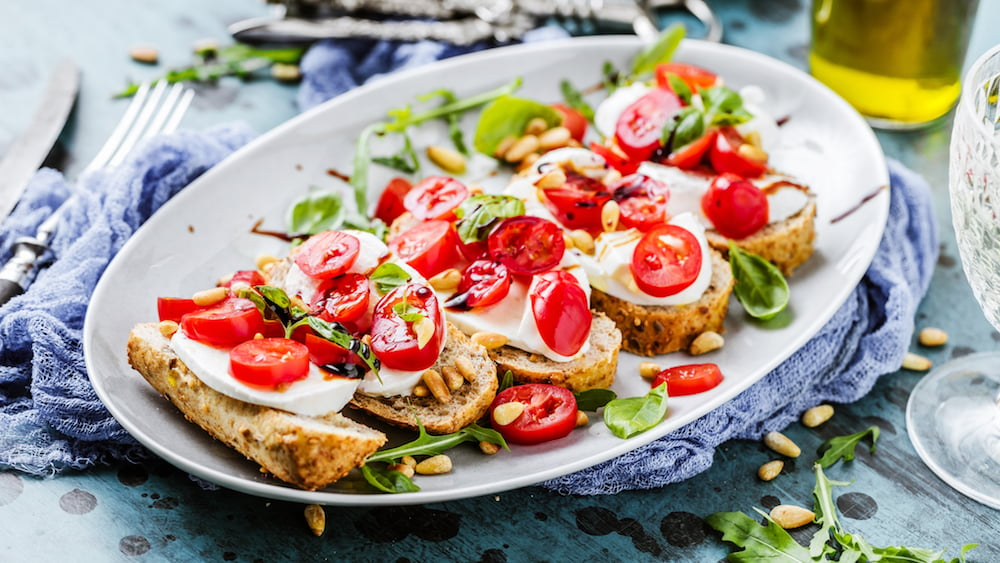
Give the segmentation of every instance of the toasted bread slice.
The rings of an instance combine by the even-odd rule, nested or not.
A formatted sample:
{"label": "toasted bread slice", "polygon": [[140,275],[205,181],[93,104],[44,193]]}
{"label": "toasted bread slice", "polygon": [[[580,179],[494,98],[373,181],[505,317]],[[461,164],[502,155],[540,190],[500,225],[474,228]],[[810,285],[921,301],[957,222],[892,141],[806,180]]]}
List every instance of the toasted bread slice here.
{"label": "toasted bread slice", "polygon": [[638,355],[653,356],[686,349],[699,334],[706,331],[724,332],[723,322],[727,313],[729,299],[735,282],[729,265],[719,252],[712,250],[712,277],[709,287],[699,301],[687,305],[671,306],[656,306],[638,305],[594,289],[591,301],[594,308],[608,315],[616,324],[622,335],[622,348]]}
{"label": "toasted bread slice", "polygon": [[[796,268],[807,260],[813,254],[815,234],[816,198],[810,194],[807,204],[797,213],[781,221],[772,223],[750,236],[733,242],[741,249],[759,256],[772,263],[786,276],[790,276]],[[711,245],[727,255],[730,240],[713,230],[706,231],[707,239]]]}
{"label": "toasted bread slice", "polygon": [[[377,397],[356,393],[351,401],[351,405],[394,425],[413,429],[417,429],[417,418],[430,434],[444,434],[454,432],[480,419],[486,412],[495,397],[498,386],[495,366],[482,346],[472,342],[469,338],[448,322],[448,341],[436,364],[431,368],[439,374],[452,370],[451,377],[443,377],[443,381],[453,380],[457,383],[449,390],[447,401],[443,401],[433,394],[422,397],[410,396]],[[461,379],[461,386],[455,377],[456,372]]]}
{"label": "toasted bread slice", "polygon": [[546,383],[565,387],[574,391],[581,391],[593,388],[608,388],[613,382],[617,368],[618,354],[622,340],[622,336],[611,319],[599,312],[595,312],[589,340],[589,350],[584,354],[568,362],[558,362],[509,346],[505,346],[489,351],[490,356],[497,364],[498,374],[502,375],[509,369],[512,373],[514,382],[519,384],[530,383]]}
{"label": "toasted bread slice", "polygon": [[177,407],[189,421],[196,423],[211,435],[259,464],[263,469],[284,481],[307,490],[322,488],[344,476],[385,443],[387,436],[336,413],[315,417],[305,416],[237,400],[220,393],[204,384],[172,351],[169,339],[161,334],[156,323],[139,324],[131,331],[127,346],[129,362],[155,389]]}

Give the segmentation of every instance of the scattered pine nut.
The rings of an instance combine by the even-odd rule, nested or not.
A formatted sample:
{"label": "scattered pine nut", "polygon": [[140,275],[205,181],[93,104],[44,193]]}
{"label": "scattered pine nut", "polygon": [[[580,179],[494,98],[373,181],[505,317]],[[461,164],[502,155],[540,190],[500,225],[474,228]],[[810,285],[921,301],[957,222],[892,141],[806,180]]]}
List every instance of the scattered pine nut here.
{"label": "scattered pine nut", "polygon": [[591,255],[594,253],[595,245],[593,237],[586,231],[582,229],[576,229],[569,232],[569,235],[572,239],[575,247],[586,254]]}
{"label": "scattered pine nut", "polygon": [[578,410],[577,413],[575,426],[579,428],[588,425],[590,421],[588,415],[583,410]]}
{"label": "scattered pine nut", "polygon": [[750,143],[743,143],[737,150],[737,154],[746,159],[762,163],[768,161],[768,154],[762,149],[760,147]]}
{"label": "scattered pine nut", "polygon": [[461,388],[465,381],[464,377],[459,372],[454,366],[444,366],[441,370],[441,375],[450,391],[456,391]]}
{"label": "scattered pine nut", "polygon": [[413,477],[415,472],[414,467],[403,463],[397,463],[395,464],[391,464],[387,466],[387,470],[392,471],[396,471],[403,474],[411,479]]}
{"label": "scattered pine nut", "polygon": [[927,371],[933,366],[932,362],[927,358],[914,353],[907,352],[903,359],[901,367],[904,369],[915,371]]}
{"label": "scattered pine nut", "polygon": [[179,327],[178,323],[174,321],[169,320],[165,320],[159,322],[158,327],[160,334],[168,338],[172,337],[177,331]]}
{"label": "scattered pine nut", "polygon": [[765,445],[772,450],[779,454],[794,458],[798,457],[801,453],[800,448],[791,440],[783,434],[779,432],[774,431],[766,434],[763,440]]}
{"label": "scattered pine nut", "polygon": [[747,133],[744,137],[744,141],[755,146],[760,147],[762,146],[762,141],[761,136],[759,131],[755,130]]}
{"label": "scattered pine nut", "polygon": [[518,401],[510,401],[512,402],[503,403],[495,407],[492,414],[492,422],[498,426],[506,426],[510,424],[520,416],[525,411],[525,404]]}
{"label": "scattered pine nut", "polygon": [[784,463],[782,460],[774,460],[761,465],[758,469],[757,476],[764,481],[770,481],[776,478],[780,474],[783,469]]}
{"label": "scattered pine nut", "polygon": [[527,135],[538,135],[546,131],[550,127],[544,118],[536,117],[530,120],[526,125],[523,132]]}
{"label": "scattered pine nut", "polygon": [[503,158],[504,156],[516,142],[517,142],[518,138],[514,136],[506,136],[499,142],[494,152],[494,156],[498,158]]}
{"label": "scattered pine nut", "polygon": [[689,353],[693,355],[700,355],[722,348],[724,344],[724,338],[718,333],[714,331],[705,331],[697,336],[692,342],[689,349]]}
{"label": "scattered pine nut", "polygon": [[448,473],[452,470],[452,463],[450,457],[444,454],[439,454],[426,459],[416,464],[414,469],[416,473],[423,475],[432,475]]}
{"label": "scattered pine nut", "polygon": [[535,185],[543,190],[562,187],[567,182],[567,177],[564,171],[559,168],[553,168],[547,171],[546,171],[544,175],[536,181]]}
{"label": "scattered pine nut", "polygon": [[192,297],[192,299],[197,306],[210,306],[222,301],[229,295],[229,290],[225,287],[217,287],[200,291],[195,293]]}
{"label": "scattered pine nut", "polygon": [[617,229],[620,217],[620,209],[619,205],[615,200],[611,199],[604,204],[601,210],[601,221],[602,227],[605,232],[615,231]]}
{"label": "scattered pine nut", "polygon": [[401,463],[402,463],[411,467],[415,467],[417,463],[414,457],[410,455],[406,455],[401,458]]}
{"label": "scattered pine nut", "polygon": [[158,61],[158,51],[156,48],[149,46],[136,46],[129,49],[129,54],[133,61],[145,64],[156,64]]}
{"label": "scattered pine nut", "polygon": [[531,169],[540,157],[539,153],[533,152],[530,153],[517,165],[516,170],[519,174]]}
{"label": "scattered pine nut", "polygon": [[215,55],[218,51],[218,42],[213,38],[203,38],[194,42],[192,46],[192,51],[196,54],[203,56]]}
{"label": "scattered pine nut", "polygon": [[651,379],[657,376],[662,371],[662,367],[657,363],[649,361],[643,361],[639,363],[639,372],[640,376],[647,379]]}
{"label": "scattered pine nut", "polygon": [[600,181],[605,185],[609,186],[622,179],[622,175],[621,172],[614,168],[610,168]]}
{"label": "scattered pine nut", "polygon": [[471,360],[464,356],[460,356],[455,359],[455,366],[458,371],[467,381],[472,382],[476,380],[476,373]]}
{"label": "scattered pine nut", "polygon": [[446,172],[453,174],[464,174],[466,170],[466,159],[462,154],[455,150],[450,148],[437,145],[429,145],[426,150],[426,154],[430,161]]}
{"label": "scattered pine nut", "polygon": [[264,270],[268,266],[280,261],[281,259],[276,256],[269,254],[262,254],[256,257],[255,263],[258,270]]}
{"label": "scattered pine nut", "polygon": [[529,134],[522,137],[515,142],[503,155],[504,160],[510,163],[521,162],[530,154],[538,150],[539,146],[538,138],[534,135]]}
{"label": "scattered pine nut", "polygon": [[271,77],[279,81],[291,83],[301,80],[301,70],[297,64],[281,63],[276,62],[271,65],[270,71]]}
{"label": "scattered pine nut", "polygon": [[429,316],[423,316],[413,324],[413,330],[417,338],[417,343],[418,349],[422,350],[426,346],[433,336],[435,332],[435,323]]}
{"label": "scattered pine nut", "polygon": [[451,291],[457,288],[461,280],[462,276],[461,272],[455,268],[448,268],[431,277],[428,281],[432,288],[438,291]]}
{"label": "scattered pine nut", "polygon": [[547,130],[539,135],[539,142],[541,150],[546,151],[567,146],[572,137],[570,132],[566,127],[558,126]]}
{"label": "scattered pine nut", "polygon": [[432,395],[441,403],[448,403],[451,399],[451,394],[449,389],[442,377],[435,369],[428,369],[421,375],[421,380],[427,387]]}
{"label": "scattered pine nut", "polygon": [[807,427],[812,428],[819,426],[831,418],[834,413],[834,407],[828,404],[821,404],[805,411],[801,418],[802,423]]}
{"label": "scattered pine nut", "polygon": [[414,396],[419,397],[426,397],[430,395],[430,391],[427,386],[421,383],[419,383],[414,386],[414,388],[412,392]]}
{"label": "scattered pine nut", "polygon": [[479,442],[479,448],[484,454],[489,455],[493,455],[497,453],[501,448],[500,446],[492,442],[486,441],[484,440]]}
{"label": "scattered pine nut", "polygon": [[802,507],[791,505],[777,505],[770,512],[771,519],[784,529],[792,529],[800,527],[815,521],[815,512]]}
{"label": "scattered pine nut", "polygon": [[919,343],[924,346],[931,347],[935,347],[943,345],[948,342],[948,336],[946,332],[940,329],[933,327],[926,327],[919,332],[918,339]]}
{"label": "scattered pine nut", "polygon": [[471,337],[471,340],[489,350],[499,348],[507,344],[508,338],[502,334],[482,331],[474,333]]}
{"label": "scattered pine nut", "polygon": [[325,512],[322,506],[317,504],[310,504],[305,507],[304,514],[307,524],[314,535],[318,537],[324,533],[326,524]]}

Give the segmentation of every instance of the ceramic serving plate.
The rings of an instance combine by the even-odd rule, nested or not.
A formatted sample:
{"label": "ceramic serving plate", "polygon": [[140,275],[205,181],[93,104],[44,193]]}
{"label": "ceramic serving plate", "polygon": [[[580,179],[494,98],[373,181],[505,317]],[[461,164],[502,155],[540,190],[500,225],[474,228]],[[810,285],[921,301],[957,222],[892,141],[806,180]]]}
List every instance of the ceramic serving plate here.
{"label": "ceramic serving plate", "polygon": [[[594,37],[508,47],[456,58],[385,78],[339,97],[272,130],[219,164],[162,207],[129,241],[108,268],[96,290],[85,322],[85,357],[93,386],[112,414],[138,440],[178,468],[225,487],[264,497],[307,503],[351,505],[388,505],[434,502],[482,495],[533,484],[586,468],[654,441],[729,401],[802,346],[830,319],[864,274],[877,249],[889,210],[888,176],[883,154],[870,128],[846,103],[802,72],[770,58],[735,47],[686,40],[674,58],[716,70],[734,88],[756,83],[766,91],[772,116],[783,118],[781,148],[771,153],[773,167],[802,178],[818,195],[817,243],[815,256],[790,279],[792,298],[785,322],[769,327],[749,320],[734,298],[727,320],[726,347],[699,361],[716,361],[726,376],[720,387],[696,396],[670,398],[668,417],[652,430],[626,441],[613,436],[599,420],[563,439],[485,457],[474,446],[453,449],[454,471],[445,475],[416,477],[421,492],[395,495],[371,493],[360,478],[350,477],[325,490],[302,491],[261,473],[257,465],[207,435],[160,396],[126,363],[126,341],[131,326],[156,319],[157,296],[184,296],[211,286],[221,274],[250,267],[261,253],[283,254],[287,249],[282,241],[250,233],[255,222],[262,219],[264,229],[283,230],[288,206],[312,187],[348,190],[333,171],[350,172],[356,136],[365,125],[384,119],[387,110],[413,103],[418,95],[446,86],[462,97],[482,92],[523,77],[519,95],[546,102],[560,101],[559,81],[566,79],[580,88],[598,83],[605,60],[625,69],[641,46],[635,37]],[[650,384],[638,376],[638,357],[622,352],[614,389],[621,397],[645,394]],[[444,125],[432,124],[420,130],[421,138],[438,136],[446,144]],[[680,352],[656,359],[664,367],[692,361]],[[390,444],[412,439],[412,435],[394,432]],[[466,115],[464,124],[471,132],[475,115]]]}

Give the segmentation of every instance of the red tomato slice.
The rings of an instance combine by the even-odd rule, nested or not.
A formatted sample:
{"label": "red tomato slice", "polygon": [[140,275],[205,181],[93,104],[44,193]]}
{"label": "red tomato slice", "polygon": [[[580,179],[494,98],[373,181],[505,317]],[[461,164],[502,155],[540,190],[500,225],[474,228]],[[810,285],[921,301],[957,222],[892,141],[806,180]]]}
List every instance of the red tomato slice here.
{"label": "red tomato slice", "polygon": [[309,371],[309,350],[304,344],[285,338],[263,338],[248,340],[237,345],[230,352],[230,369],[234,378],[248,384],[272,387],[306,378]]}
{"label": "red tomato slice", "polygon": [[[436,362],[444,343],[445,330],[443,313],[431,287],[419,284],[408,284],[394,289],[380,299],[375,306],[372,330],[371,349],[384,366],[391,368],[412,371],[424,370]],[[434,333],[423,347],[419,346],[418,339],[413,327],[415,321],[405,319],[397,311],[413,314],[431,319],[434,327]],[[404,302],[408,305],[396,307]]]}
{"label": "red tomato slice", "polygon": [[682,105],[680,98],[671,91],[660,88],[654,88],[627,107],[617,121],[615,132],[615,136],[620,148],[632,161],[644,161],[649,159],[659,146],[664,126]]}
{"label": "red tomato slice", "polygon": [[464,184],[452,178],[444,176],[430,176],[417,183],[404,197],[404,208],[419,219],[427,220],[432,219],[450,219],[454,217],[453,212],[469,195],[468,190]]}
{"label": "red tomato slice", "polygon": [[560,188],[542,190],[545,197],[543,202],[546,207],[564,227],[571,229],[584,229],[592,231],[601,229],[601,211],[603,206],[611,197],[611,191],[600,181],[572,171],[566,171],[566,183]]}
{"label": "red tomato slice", "polygon": [[740,151],[740,147],[746,143],[738,131],[732,127],[723,127],[716,137],[715,142],[709,150],[709,160],[716,172],[720,173],[731,173],[747,178],[753,178],[762,175],[767,169],[767,159],[759,160],[751,156],[745,151]]}
{"label": "red tomato slice", "polygon": [[683,169],[688,170],[696,168],[700,165],[705,155],[715,143],[718,132],[716,129],[710,129],[707,133],[698,139],[671,152],[664,161],[667,164]]}
{"label": "red tomato slice", "polygon": [[485,258],[488,256],[488,245],[486,241],[461,242],[459,237],[459,250],[461,255],[470,262]]}
{"label": "red tomato slice", "polygon": [[699,393],[712,389],[722,382],[724,378],[718,365],[711,363],[678,366],[665,369],[656,376],[651,385],[654,388],[666,382],[668,396],[672,397],[688,395]]}
{"label": "red tomato slice", "polygon": [[758,231],[768,223],[769,207],[766,195],[752,183],[736,175],[726,173],[716,177],[702,197],[701,204],[702,210],[718,232],[729,239],[742,239]]}
{"label": "red tomato slice", "polygon": [[654,297],[666,297],[680,292],[695,281],[700,271],[703,258],[701,248],[695,236],[685,229],[674,225],[666,224],[654,228],[645,234],[635,248],[630,266],[631,272],[640,290]]}
{"label": "red tomato slice", "polygon": [[565,242],[562,229],[554,223],[546,219],[532,216],[519,216],[504,219],[488,236],[489,255],[495,260],[503,264],[512,274],[536,274],[553,268],[561,262],[565,252]]}
{"label": "red tomato slice", "polygon": [[[498,393],[490,408],[492,426],[508,442],[518,444],[534,444],[564,437],[570,433],[575,427],[577,412],[577,404],[573,393],[567,389],[553,385],[532,383],[510,387]],[[525,405],[524,412],[513,421],[505,425],[498,424],[492,416],[497,406],[516,401]]]}
{"label": "red tomato slice", "polygon": [[[338,375],[347,376],[363,376],[367,369],[362,360],[354,353],[324,338],[318,336],[309,331],[303,338],[303,342],[309,350],[309,358],[312,363]],[[356,368],[347,367],[350,365],[357,366]]]}
{"label": "red tomato slice", "polygon": [[360,251],[360,243],[356,236],[338,231],[325,231],[312,236],[305,241],[298,249],[294,257],[295,264],[308,276],[319,279],[329,279],[343,274],[352,266]]}
{"label": "red tomato slice", "polygon": [[450,222],[443,220],[431,220],[419,224],[411,229],[405,231],[389,243],[389,249],[396,256],[414,268],[423,276],[429,278],[443,270],[451,267],[461,260],[459,248],[460,244],[460,238]]}
{"label": "red tomato slice", "polygon": [[603,157],[608,165],[619,171],[621,174],[626,175],[634,173],[638,168],[642,160],[631,160],[618,148],[600,144],[595,142],[591,142],[589,147],[591,151]]}
{"label": "red tomato slice", "polygon": [[189,338],[205,343],[217,345],[233,345],[253,338],[255,334],[264,332],[265,327],[263,317],[253,302],[249,299],[230,297],[213,306],[204,308],[184,315],[181,319],[180,328]]}
{"label": "red tomato slice", "polygon": [[375,209],[374,217],[380,219],[387,225],[391,225],[394,220],[406,210],[404,203],[404,199],[406,195],[413,187],[409,181],[400,177],[396,177],[391,180],[384,189],[381,194]]}
{"label": "red tomato slice", "polygon": [[534,278],[530,292],[532,311],[536,325],[543,340],[553,351],[564,356],[571,356],[577,353],[588,339],[593,318],[589,308],[589,300],[578,279],[573,275],[561,270],[540,273]]}
{"label": "red tomato slice", "polygon": [[445,307],[450,308],[464,309],[492,305],[502,300],[510,292],[511,278],[508,270],[503,264],[489,260],[477,260],[468,266],[464,271],[456,293],[445,303]]}
{"label": "red tomato slice", "polygon": [[661,88],[672,90],[668,79],[668,75],[673,74],[685,82],[692,92],[696,93],[698,89],[704,89],[709,88],[717,84],[718,80],[718,76],[712,71],[690,64],[672,62],[658,64],[655,71],[657,85]]}
{"label": "red tomato slice", "polygon": [[581,143],[585,135],[588,124],[587,120],[579,111],[561,103],[557,103],[550,106],[563,115],[562,126],[569,130],[572,138]]}
{"label": "red tomato slice", "polygon": [[664,224],[668,220],[667,203],[669,199],[669,188],[660,181],[641,174],[633,174],[623,178],[611,186],[615,200],[619,203],[620,215],[620,222],[627,228],[633,228],[645,232],[660,224]]}
{"label": "red tomato slice", "polygon": [[159,297],[157,301],[158,316],[160,321],[170,320],[168,321],[180,322],[181,318],[186,314],[203,308],[196,304],[193,299],[185,298]]}
{"label": "red tomato slice", "polygon": [[255,270],[241,270],[234,273],[227,282],[222,286],[231,288],[235,286],[238,288],[245,287],[251,287],[261,285],[265,285],[266,281],[259,271]]}
{"label": "red tomato slice", "polygon": [[368,327],[357,327],[355,322],[363,317],[368,310],[370,292],[370,288],[367,276],[362,274],[350,273],[322,282],[319,286],[310,303],[310,314],[327,321],[343,323],[352,332],[365,331]]}

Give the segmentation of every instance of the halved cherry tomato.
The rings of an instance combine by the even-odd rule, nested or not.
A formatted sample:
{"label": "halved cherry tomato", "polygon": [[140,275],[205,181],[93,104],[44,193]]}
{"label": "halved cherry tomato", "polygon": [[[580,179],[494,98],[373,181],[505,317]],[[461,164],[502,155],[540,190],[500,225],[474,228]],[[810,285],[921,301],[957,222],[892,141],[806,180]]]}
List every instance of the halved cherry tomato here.
{"label": "halved cherry tomato", "polygon": [[[435,363],[443,346],[445,330],[443,314],[433,291],[430,287],[420,284],[410,284],[397,287],[381,298],[375,306],[372,329],[371,349],[384,366],[391,368],[412,371],[424,370]],[[412,326],[418,320],[407,320],[411,315],[418,318],[429,318],[433,324],[434,332],[422,347]]]}
{"label": "halved cherry tomato", "polygon": [[[359,366],[362,370],[362,374],[366,368],[360,358],[354,353],[333,342],[318,336],[309,331],[303,338],[303,342],[308,349],[310,361],[320,367],[331,366],[340,366],[344,364],[353,364]],[[346,370],[337,370],[338,374],[342,374],[340,372]]]}
{"label": "halved cherry tomato", "polygon": [[668,396],[672,397],[688,395],[699,393],[712,389],[722,382],[723,376],[718,366],[712,362],[703,364],[692,364],[673,367],[662,370],[654,379],[651,385],[654,388],[666,382]]}
{"label": "halved cherry tomato", "polygon": [[429,278],[443,270],[454,266],[461,258],[459,250],[460,241],[459,236],[450,222],[442,220],[432,220],[421,223],[404,232],[390,242],[388,246],[393,254],[414,268],[422,275]]}
{"label": "halved cherry tomato", "polygon": [[506,266],[512,274],[536,274],[550,269],[560,264],[565,252],[565,242],[562,229],[552,221],[534,216],[518,216],[504,219],[490,234],[487,239],[490,257]]}
{"label": "halved cherry tomato", "polygon": [[632,161],[647,161],[659,146],[664,126],[682,105],[680,98],[674,92],[661,88],[654,88],[627,107],[618,119],[615,131],[615,137],[620,148]]}
{"label": "halved cherry tomato", "polygon": [[285,338],[263,338],[248,340],[237,345],[230,352],[230,369],[234,378],[249,384],[271,387],[299,380],[308,376],[309,368],[309,350],[304,344]]}
{"label": "halved cherry tomato", "polygon": [[461,255],[470,262],[488,257],[488,245],[486,240],[469,242],[462,242],[459,237],[459,250]]}
{"label": "halved cherry tomato", "polygon": [[627,228],[633,228],[645,232],[660,224],[664,224],[668,220],[667,203],[669,199],[669,188],[661,182],[648,176],[640,174],[632,174],[621,179],[611,186],[614,199],[618,203],[620,211],[620,222]]}
{"label": "halved cherry tomato", "polygon": [[374,216],[383,221],[386,225],[390,225],[397,217],[407,210],[404,204],[404,199],[406,195],[413,187],[411,183],[404,178],[398,177],[394,177],[387,185],[382,192],[375,209]]}
{"label": "halved cherry tomato", "polygon": [[444,176],[430,176],[417,183],[404,197],[404,207],[418,219],[450,219],[454,217],[453,212],[469,195],[467,187],[457,180]]}
{"label": "halved cherry tomato", "polygon": [[633,253],[630,269],[638,286],[643,292],[655,297],[665,297],[676,294],[693,283],[700,272],[703,257],[699,242],[691,232],[675,225],[665,224],[654,228],[646,233],[636,246]]}
{"label": "halved cherry tomato", "polygon": [[529,290],[533,316],[540,335],[545,343],[555,352],[564,356],[571,356],[577,353],[588,339],[593,318],[589,308],[589,300],[578,279],[573,275],[561,270],[556,270],[536,275]]}
{"label": "halved cherry tomato", "polygon": [[367,276],[361,274],[350,273],[321,282],[310,303],[310,313],[326,321],[343,323],[352,332],[363,331],[369,327],[357,326],[357,321],[363,317],[368,310],[370,295],[370,288]]}
{"label": "halved cherry tomato", "polygon": [[569,130],[572,138],[581,143],[585,135],[588,124],[587,120],[579,111],[561,103],[555,103],[550,106],[563,115],[562,126]]}
{"label": "halved cherry tomato", "polygon": [[671,152],[664,160],[665,163],[686,170],[694,169],[700,165],[705,155],[715,143],[719,131],[715,129],[710,129],[701,137]]}
{"label": "halved cherry tomato", "polygon": [[[553,385],[533,383],[509,387],[497,394],[490,408],[492,427],[508,442],[518,444],[534,444],[564,437],[574,429],[577,415],[577,404],[573,393],[567,389]],[[523,412],[509,424],[501,425],[494,420],[493,414],[497,406],[512,402],[519,402],[525,405]]]}
{"label": "halved cherry tomato", "polygon": [[230,297],[213,306],[188,313],[181,318],[180,329],[190,338],[198,341],[216,345],[233,345],[253,338],[255,334],[264,332],[264,320],[256,306],[250,299]]}
{"label": "halved cherry tomato", "polygon": [[736,175],[726,173],[716,177],[702,197],[701,204],[702,210],[719,233],[728,238],[737,239],[744,238],[758,231],[768,223],[769,207],[766,195],[752,183]]}
{"label": "halved cherry tomato", "polygon": [[255,270],[241,270],[234,273],[222,286],[232,288],[234,285],[238,287],[251,287],[261,285],[265,285],[266,281],[259,271]]}
{"label": "halved cherry tomato", "polygon": [[160,321],[170,320],[178,323],[185,314],[201,309],[203,307],[196,304],[193,299],[185,298],[159,297],[157,301],[158,316]]}
{"label": "halved cherry tomato", "polygon": [[732,173],[747,178],[753,178],[762,175],[767,169],[767,162],[766,153],[761,160],[753,156],[761,151],[740,151],[741,146],[747,144],[738,131],[732,127],[722,127],[719,132],[714,143],[709,151],[709,160],[716,172],[721,173]]}
{"label": "halved cherry tomato", "polygon": [[477,260],[468,266],[463,272],[461,281],[457,287],[457,293],[445,303],[445,307],[454,307],[462,309],[492,305],[502,300],[510,292],[511,278],[509,271],[503,264],[489,260]]}
{"label": "halved cherry tomato", "polygon": [[562,187],[543,190],[544,198],[543,202],[546,207],[564,227],[571,229],[601,230],[601,211],[604,205],[612,196],[608,188],[599,180],[585,176],[573,171],[566,171],[566,181]]}
{"label": "halved cherry tomato", "polygon": [[641,163],[641,160],[631,160],[618,147],[600,144],[595,142],[591,142],[589,147],[591,151],[603,157],[608,164],[610,166],[624,175],[632,174],[636,171]]}
{"label": "halved cherry tomato", "polygon": [[350,234],[338,231],[325,231],[309,237],[298,249],[293,259],[296,265],[308,276],[319,279],[329,279],[343,274],[352,266],[360,251],[360,242],[357,237]]}
{"label": "halved cherry tomato", "polygon": [[672,62],[673,63],[661,63],[656,66],[655,72],[657,85],[661,88],[672,90],[668,79],[668,75],[672,74],[683,80],[692,91],[696,93],[698,89],[704,89],[709,88],[717,84],[718,80],[718,76],[713,72],[697,66],[689,64]]}

